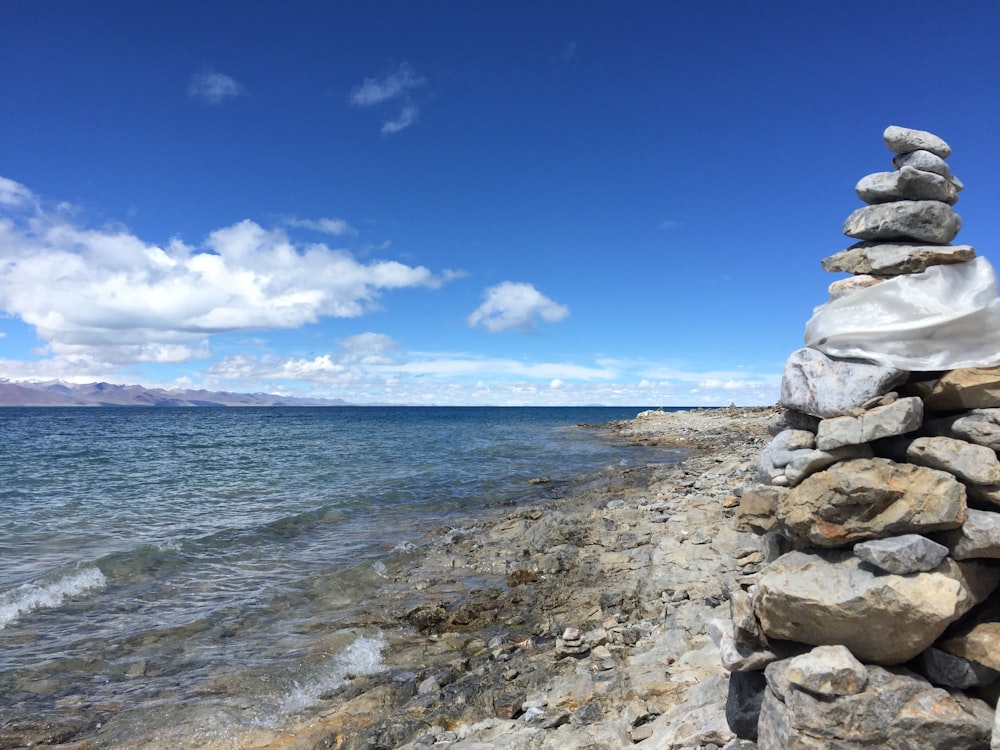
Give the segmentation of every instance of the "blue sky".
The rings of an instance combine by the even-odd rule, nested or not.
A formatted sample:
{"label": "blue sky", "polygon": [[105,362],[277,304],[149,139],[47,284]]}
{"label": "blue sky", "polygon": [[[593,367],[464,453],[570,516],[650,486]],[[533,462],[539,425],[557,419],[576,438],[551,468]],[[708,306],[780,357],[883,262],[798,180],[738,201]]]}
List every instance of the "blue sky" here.
{"label": "blue sky", "polygon": [[863,175],[892,168],[880,134],[888,124],[931,130],[952,144],[951,170],[967,185],[956,207],[965,224],[958,238],[989,258],[999,238],[1000,6],[994,2],[586,2],[151,2],[8,0],[0,4],[0,379],[123,383],[330,396],[356,403],[717,405],[774,403],[785,358],[801,344],[804,325],[837,276],[822,272],[819,261],[849,245],[840,224],[860,204],[852,188]]}

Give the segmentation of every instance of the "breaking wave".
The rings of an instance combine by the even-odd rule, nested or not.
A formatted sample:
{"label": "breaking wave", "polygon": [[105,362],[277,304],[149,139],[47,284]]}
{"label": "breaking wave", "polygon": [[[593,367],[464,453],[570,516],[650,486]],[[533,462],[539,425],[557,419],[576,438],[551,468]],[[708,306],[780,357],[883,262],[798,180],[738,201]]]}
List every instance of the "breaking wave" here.
{"label": "breaking wave", "polygon": [[51,609],[61,606],[65,600],[88,592],[103,589],[106,585],[106,578],[98,568],[84,568],[74,573],[49,582],[23,584],[9,591],[0,594],[0,631],[27,613],[41,609]]}

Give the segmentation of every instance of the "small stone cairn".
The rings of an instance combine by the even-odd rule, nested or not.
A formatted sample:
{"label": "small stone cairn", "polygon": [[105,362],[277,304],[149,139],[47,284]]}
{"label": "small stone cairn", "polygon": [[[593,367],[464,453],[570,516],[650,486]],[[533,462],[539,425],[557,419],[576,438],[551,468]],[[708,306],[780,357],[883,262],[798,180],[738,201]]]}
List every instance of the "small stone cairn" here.
{"label": "small stone cairn", "polygon": [[[763,536],[769,562],[751,587],[730,592],[729,618],[712,621],[710,631],[731,674],[727,714],[733,732],[765,749],[880,748],[919,750],[1000,749],[1000,722],[994,727],[1000,684],[1000,459],[1000,360],[944,371],[906,371],[864,360],[832,357],[815,348],[804,348],[788,357],[782,384],[783,414],[769,426],[773,439],[757,458],[758,485],[744,489],[738,512],[738,525]],[[826,270],[853,274],[830,287],[831,301],[903,274],[920,274],[937,265],[975,262],[976,252],[968,245],[951,245],[962,223],[952,208],[962,187],[945,162],[952,150],[942,139],[923,131],[890,126],[883,135],[897,169],[863,177],[855,191],[866,204],[846,219],[844,233],[862,241],[822,261]]]}

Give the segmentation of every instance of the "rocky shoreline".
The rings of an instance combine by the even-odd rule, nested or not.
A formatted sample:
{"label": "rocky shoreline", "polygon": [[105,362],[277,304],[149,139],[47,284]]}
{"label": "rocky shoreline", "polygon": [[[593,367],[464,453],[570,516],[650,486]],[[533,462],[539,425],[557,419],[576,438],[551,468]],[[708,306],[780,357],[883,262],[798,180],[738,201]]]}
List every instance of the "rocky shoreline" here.
{"label": "rocky shoreline", "polygon": [[[689,748],[754,747],[735,738],[726,721],[728,674],[708,633],[708,622],[728,608],[728,591],[749,586],[764,560],[761,537],[737,531],[733,518],[743,486],[752,481],[755,457],[768,440],[767,425],[777,408],[734,408],[650,413],[599,428],[628,443],[677,447],[676,460],[623,470],[614,478],[566,493],[554,485],[547,499],[472,528],[443,530],[428,548],[385,569],[385,591],[358,622],[359,628],[378,625],[388,642],[382,654],[386,669],[357,677],[323,695],[309,717],[283,731],[265,727],[241,735],[238,747],[277,750],[325,748],[563,748]],[[206,736],[202,747],[217,745]]]}

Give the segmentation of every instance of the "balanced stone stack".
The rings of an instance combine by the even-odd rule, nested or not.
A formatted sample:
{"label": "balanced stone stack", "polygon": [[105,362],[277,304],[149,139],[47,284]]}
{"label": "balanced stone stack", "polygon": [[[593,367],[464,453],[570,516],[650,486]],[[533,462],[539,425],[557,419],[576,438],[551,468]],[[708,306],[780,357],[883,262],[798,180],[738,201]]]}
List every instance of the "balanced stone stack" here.
{"label": "balanced stone stack", "polygon": [[968,245],[951,245],[962,223],[952,207],[962,187],[944,160],[952,153],[946,142],[927,132],[891,127],[883,134],[897,170],[868,175],[855,188],[866,205],[848,216],[843,231],[860,242],[822,261],[825,269],[853,275],[830,286],[830,301],[817,309],[806,330],[806,346],[788,358],[782,384],[783,416],[771,426],[772,440],[756,461],[759,484],[744,490],[738,516],[743,527],[765,535],[771,561],[748,590],[730,593],[730,619],[712,622],[710,631],[731,674],[727,714],[733,731],[764,749],[796,748],[1000,749],[1000,725],[994,730],[1000,673],[1000,470],[1000,300],[992,267]]}

